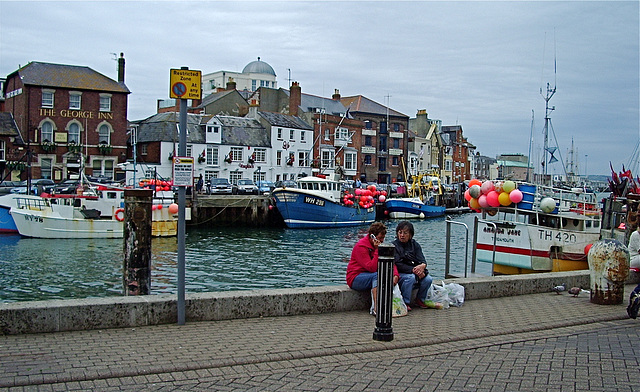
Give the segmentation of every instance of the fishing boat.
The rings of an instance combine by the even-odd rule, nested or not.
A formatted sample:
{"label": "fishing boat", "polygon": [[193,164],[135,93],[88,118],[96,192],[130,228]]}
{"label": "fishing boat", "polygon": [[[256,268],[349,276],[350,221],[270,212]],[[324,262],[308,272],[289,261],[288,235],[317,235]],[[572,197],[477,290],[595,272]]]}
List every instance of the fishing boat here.
{"label": "fishing boat", "polygon": [[493,274],[514,274],[563,271],[588,269],[587,256],[589,246],[600,239],[602,210],[595,194],[578,188],[564,189],[525,183],[519,183],[516,192],[521,192],[522,198],[518,203],[508,203],[509,195],[500,199],[504,202],[497,207],[481,207],[482,218],[477,220],[475,236],[476,240],[475,249],[477,262],[493,263]]}
{"label": "fishing boat", "polygon": [[12,216],[10,211],[12,207],[17,208],[17,199],[32,199],[37,200],[41,197],[33,195],[15,194],[10,193],[5,195],[0,196],[0,234],[18,234],[18,229]]}
{"label": "fishing boat", "polygon": [[443,216],[446,210],[445,206],[436,205],[438,200],[442,194],[442,185],[439,176],[434,172],[429,173],[422,173],[412,176],[412,180],[407,192],[409,197],[403,198],[390,198],[385,200],[385,208],[391,218],[398,218],[402,219],[415,218],[431,218]]}
{"label": "fishing boat", "polygon": [[356,203],[344,198],[342,188],[343,182],[336,179],[330,179],[323,175],[303,177],[297,181],[297,187],[283,187],[275,188],[272,193],[276,206],[281,214],[287,227],[292,228],[325,228],[355,226],[374,222],[376,214],[373,205],[362,203]]}
{"label": "fishing boat", "polygon": [[66,238],[74,239],[83,238],[123,238],[124,228],[123,222],[115,217],[109,218],[101,218],[99,210],[75,207],[71,199],[59,199],[55,200],[41,197],[37,198],[16,197],[16,207],[11,207],[10,212],[20,235],[28,237],[61,239]]}
{"label": "fishing boat", "polygon": [[[44,193],[39,196],[31,195],[8,194],[0,197],[0,233],[18,233],[30,237],[53,238],[118,238],[123,236],[123,231],[117,229],[114,234],[110,228],[108,234],[90,233],[94,229],[100,231],[97,226],[104,226],[109,224],[103,222],[112,220],[120,223],[115,226],[121,226],[124,219],[124,189],[100,185],[86,184],[77,194],[65,194],[53,195]],[[152,203],[152,236],[157,237],[177,235],[177,216],[172,207],[174,203],[173,191],[154,191],[154,197]],[[26,210],[39,211],[49,217],[56,217],[54,226],[58,229],[47,227],[53,222],[47,222],[46,227],[38,227],[28,228],[26,222],[30,221],[25,217]],[[21,221],[22,231],[16,223],[16,216],[22,216],[26,221]],[[34,226],[43,226],[39,218],[34,220]],[[185,219],[190,220],[190,209],[186,208]],[[63,224],[63,219],[81,219],[77,222],[69,221]],[[98,218],[100,224],[91,223]]]}

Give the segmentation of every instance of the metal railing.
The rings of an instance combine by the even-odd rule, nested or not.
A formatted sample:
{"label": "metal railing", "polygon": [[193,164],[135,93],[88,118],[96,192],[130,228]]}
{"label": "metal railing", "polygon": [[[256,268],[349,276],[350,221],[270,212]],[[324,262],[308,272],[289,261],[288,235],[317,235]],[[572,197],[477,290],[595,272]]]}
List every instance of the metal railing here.
{"label": "metal railing", "polygon": [[[465,223],[447,219],[446,224],[445,273],[445,278],[455,277],[455,275],[451,275],[450,271],[451,257],[451,225],[459,225],[465,227],[465,239],[464,244],[465,248],[464,267],[464,278],[468,277],[469,265],[468,251],[469,245],[469,227]],[[476,264],[477,260],[476,255],[477,244],[478,222],[485,223],[493,227],[493,248],[491,274],[493,277],[494,273],[496,246],[496,237],[497,227],[494,222],[479,219],[475,216],[474,221],[474,234],[472,246],[471,271],[471,274],[475,274],[476,270]]]}

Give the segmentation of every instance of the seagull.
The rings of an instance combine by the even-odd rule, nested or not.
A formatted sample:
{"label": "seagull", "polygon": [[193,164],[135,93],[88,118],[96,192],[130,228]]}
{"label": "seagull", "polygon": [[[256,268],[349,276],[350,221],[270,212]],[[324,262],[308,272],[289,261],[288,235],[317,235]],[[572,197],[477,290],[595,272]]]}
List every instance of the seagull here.
{"label": "seagull", "polygon": [[552,290],[553,291],[557,293],[559,296],[561,293],[561,292],[566,290],[566,285],[564,282],[563,284],[553,287]]}
{"label": "seagull", "polygon": [[579,294],[584,292],[585,293],[590,293],[589,291],[581,289],[580,287],[573,287],[568,290],[568,293],[573,295],[574,297],[578,297]]}

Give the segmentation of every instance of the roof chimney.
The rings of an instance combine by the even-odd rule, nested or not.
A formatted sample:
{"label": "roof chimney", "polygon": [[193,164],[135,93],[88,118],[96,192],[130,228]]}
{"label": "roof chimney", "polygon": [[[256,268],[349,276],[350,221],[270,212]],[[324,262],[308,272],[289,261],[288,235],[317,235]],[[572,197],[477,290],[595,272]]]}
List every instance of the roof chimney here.
{"label": "roof chimney", "polygon": [[118,60],[118,82],[124,84],[125,74],[125,62],[124,55],[121,51],[120,56]]}
{"label": "roof chimney", "polygon": [[236,88],[236,83],[232,77],[229,77],[229,79],[226,85],[226,89],[227,91],[231,90],[235,90]]}
{"label": "roof chimney", "polygon": [[293,116],[297,116],[298,114],[299,107],[301,103],[301,88],[298,82],[292,82],[290,89],[289,112],[289,114]]}
{"label": "roof chimney", "polygon": [[332,99],[337,101],[341,99],[341,96],[338,89],[335,89],[333,94]]}

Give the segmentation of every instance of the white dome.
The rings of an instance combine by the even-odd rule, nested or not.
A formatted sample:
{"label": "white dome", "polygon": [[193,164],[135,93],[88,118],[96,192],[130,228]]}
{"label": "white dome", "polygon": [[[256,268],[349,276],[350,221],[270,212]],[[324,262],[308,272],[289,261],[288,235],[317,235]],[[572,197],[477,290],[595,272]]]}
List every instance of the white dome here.
{"label": "white dome", "polygon": [[259,56],[257,61],[253,61],[246,65],[241,73],[255,73],[270,74],[276,76],[275,72],[271,66],[265,62],[261,61]]}

